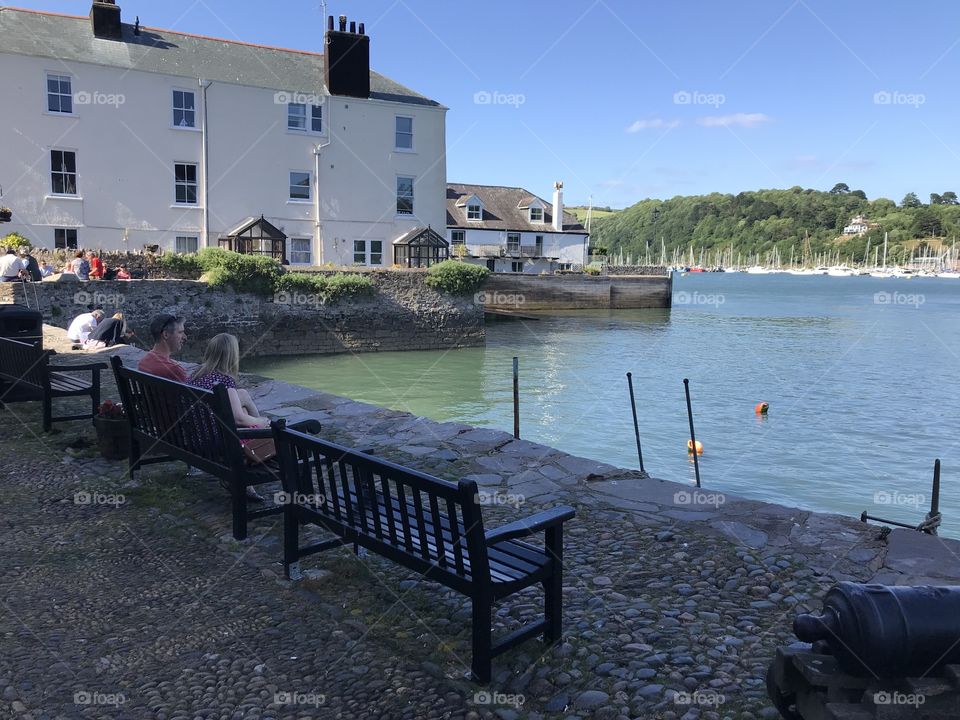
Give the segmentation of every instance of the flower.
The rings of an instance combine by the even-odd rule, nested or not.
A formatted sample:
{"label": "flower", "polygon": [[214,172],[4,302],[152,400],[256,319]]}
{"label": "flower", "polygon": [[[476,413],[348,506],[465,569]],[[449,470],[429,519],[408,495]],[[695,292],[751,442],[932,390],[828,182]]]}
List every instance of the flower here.
{"label": "flower", "polygon": [[120,419],[125,418],[125,412],[122,404],[113,402],[114,401],[107,399],[97,408],[97,414],[99,417],[111,419]]}

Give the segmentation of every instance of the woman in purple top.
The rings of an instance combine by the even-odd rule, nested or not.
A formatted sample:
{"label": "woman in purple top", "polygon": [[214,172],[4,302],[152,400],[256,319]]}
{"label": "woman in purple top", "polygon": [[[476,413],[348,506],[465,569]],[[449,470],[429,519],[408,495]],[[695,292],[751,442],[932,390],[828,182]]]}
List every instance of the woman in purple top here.
{"label": "woman in purple top", "polygon": [[247,390],[237,387],[236,378],[239,373],[239,346],[237,337],[224,333],[213,336],[204,351],[202,363],[190,378],[189,383],[194,386],[210,390],[217,384],[222,384],[227,388],[234,419],[238,427],[269,427],[269,419],[261,416]]}

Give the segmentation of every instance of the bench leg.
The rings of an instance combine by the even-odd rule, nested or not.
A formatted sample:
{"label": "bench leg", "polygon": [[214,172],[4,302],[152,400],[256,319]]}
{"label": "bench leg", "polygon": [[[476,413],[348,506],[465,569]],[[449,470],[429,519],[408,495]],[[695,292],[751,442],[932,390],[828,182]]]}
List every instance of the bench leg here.
{"label": "bench leg", "polygon": [[284,512],[283,529],[283,543],[285,576],[292,580],[299,579],[300,575],[299,566],[299,522],[291,505],[287,505]]}
{"label": "bench leg", "polygon": [[232,511],[233,537],[237,540],[243,540],[247,538],[247,506],[245,494],[245,487],[234,479],[231,483]]}
{"label": "bench leg", "polygon": [[129,457],[129,475],[131,480],[135,479],[135,474],[141,467],[140,461],[141,455],[139,442],[131,437],[129,446],[130,450]]}
{"label": "bench leg", "polygon": [[551,645],[560,641],[562,637],[562,568],[563,564],[562,527],[554,527],[546,530],[546,549],[553,559],[554,567],[554,572],[542,582],[545,597],[544,614],[547,625],[544,635],[544,640]]}
{"label": "bench leg", "polygon": [[45,393],[42,401],[43,425],[43,432],[50,432],[52,425],[52,399],[49,394]]}
{"label": "bench leg", "polygon": [[491,681],[491,602],[489,597],[478,596],[472,598],[472,673],[475,681],[486,684]]}

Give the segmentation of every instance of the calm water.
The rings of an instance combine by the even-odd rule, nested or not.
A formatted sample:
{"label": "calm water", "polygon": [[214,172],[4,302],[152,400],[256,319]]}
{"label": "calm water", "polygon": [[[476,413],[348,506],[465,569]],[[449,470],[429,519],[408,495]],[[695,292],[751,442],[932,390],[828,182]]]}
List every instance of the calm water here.
{"label": "calm water", "polygon": [[[511,357],[520,356],[522,437],[627,468],[638,466],[625,372],[633,372],[646,470],[661,478],[693,481],[693,466],[686,453],[688,430],[682,379],[690,378],[697,437],[702,442],[701,473],[704,487],[791,505],[858,516],[862,512],[918,523],[928,507],[934,457],[942,458],[944,534],[960,536],[960,409],[960,280],[800,277],[783,275],[697,274],[675,278],[673,310],[576,311],[532,321],[488,324],[486,348],[451,351],[366,354],[355,356],[262,358],[245,362],[244,369],[322,390],[432,418],[512,430]],[[770,402],[770,416],[759,419],[752,410],[758,401]]]}

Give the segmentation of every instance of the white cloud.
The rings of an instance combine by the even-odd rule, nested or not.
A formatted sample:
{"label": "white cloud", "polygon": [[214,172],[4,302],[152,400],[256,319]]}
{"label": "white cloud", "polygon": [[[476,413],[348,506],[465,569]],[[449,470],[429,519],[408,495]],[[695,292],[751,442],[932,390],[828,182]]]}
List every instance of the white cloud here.
{"label": "white cloud", "polygon": [[697,121],[701,126],[708,127],[731,127],[736,126],[750,128],[756,127],[771,120],[769,116],[763,113],[736,113],[728,115],[718,115],[701,117]]}
{"label": "white cloud", "polygon": [[650,129],[658,129],[669,130],[677,127],[680,123],[678,119],[666,120],[658,117],[641,120],[637,120],[626,129],[626,133],[635,133]]}

